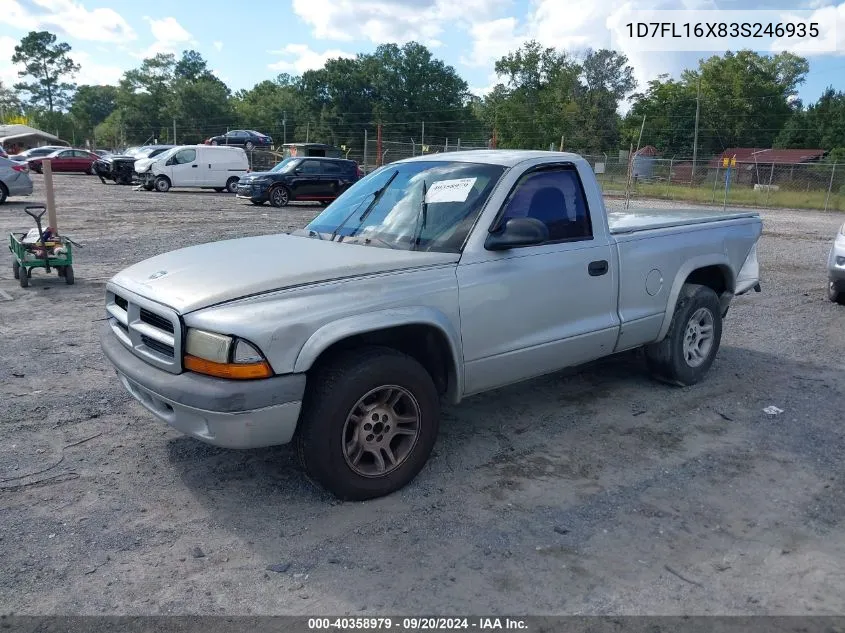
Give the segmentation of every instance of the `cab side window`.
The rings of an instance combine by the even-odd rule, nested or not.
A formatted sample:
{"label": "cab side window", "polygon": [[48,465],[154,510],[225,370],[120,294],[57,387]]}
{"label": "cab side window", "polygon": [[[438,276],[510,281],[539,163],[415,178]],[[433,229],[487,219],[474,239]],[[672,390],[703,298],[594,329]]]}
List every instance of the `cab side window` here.
{"label": "cab side window", "polygon": [[504,224],[509,218],[524,217],[533,217],[545,223],[549,230],[549,242],[583,240],[592,238],[592,229],[588,209],[577,171],[573,168],[554,168],[530,172],[523,176],[506,203],[504,213],[499,225]]}
{"label": "cab side window", "polygon": [[186,149],[188,150],[183,150],[175,154],[174,159],[174,164],[185,164],[194,162],[196,158],[196,151],[192,149]]}

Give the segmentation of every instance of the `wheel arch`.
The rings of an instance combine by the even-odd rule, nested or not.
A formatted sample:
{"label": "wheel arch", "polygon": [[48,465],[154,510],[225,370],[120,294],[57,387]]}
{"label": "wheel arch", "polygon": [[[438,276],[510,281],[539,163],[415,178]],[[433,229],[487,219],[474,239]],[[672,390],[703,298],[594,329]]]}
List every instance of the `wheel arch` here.
{"label": "wheel arch", "polygon": [[439,390],[452,403],[459,402],[463,392],[463,376],[459,335],[449,319],[442,313],[428,306],[404,309],[391,309],[347,317],[325,324],[311,335],[300,350],[294,364],[294,373],[306,372],[336,352],[360,345],[383,345],[394,348],[415,358],[429,371]]}
{"label": "wheel arch", "polygon": [[698,284],[712,288],[719,298],[723,317],[732,299],[735,285],[735,275],[726,256],[705,255],[693,258],[685,262],[678,271],[676,275],[669,293],[665,315],[657,338],[657,342],[665,337],[670,327],[681,290],[685,284],[690,283]]}

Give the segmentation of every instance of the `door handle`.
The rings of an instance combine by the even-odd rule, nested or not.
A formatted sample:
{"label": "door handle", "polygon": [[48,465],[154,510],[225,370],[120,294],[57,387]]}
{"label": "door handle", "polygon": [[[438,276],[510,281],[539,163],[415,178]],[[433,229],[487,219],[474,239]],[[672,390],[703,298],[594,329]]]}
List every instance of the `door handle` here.
{"label": "door handle", "polygon": [[192,168],[198,168],[198,165],[194,164],[193,163]]}
{"label": "door handle", "polygon": [[590,276],[600,276],[606,274],[609,268],[607,260],[598,260],[589,263],[588,267],[588,271]]}

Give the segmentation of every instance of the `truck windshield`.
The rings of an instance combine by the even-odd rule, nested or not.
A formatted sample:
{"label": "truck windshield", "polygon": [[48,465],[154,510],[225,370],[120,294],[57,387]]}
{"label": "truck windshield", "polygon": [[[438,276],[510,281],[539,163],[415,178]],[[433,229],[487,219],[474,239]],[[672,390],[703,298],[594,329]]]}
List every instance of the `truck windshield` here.
{"label": "truck windshield", "polygon": [[408,250],[443,252],[460,252],[467,236],[491,192],[506,169],[502,166],[442,160],[389,164],[359,180],[305,227],[306,231],[320,235],[327,234],[342,242]]}

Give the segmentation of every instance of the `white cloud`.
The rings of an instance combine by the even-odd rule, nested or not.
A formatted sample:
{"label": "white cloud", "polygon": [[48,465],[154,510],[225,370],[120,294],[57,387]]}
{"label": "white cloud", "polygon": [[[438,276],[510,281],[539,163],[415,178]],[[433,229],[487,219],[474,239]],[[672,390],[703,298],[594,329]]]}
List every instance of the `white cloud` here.
{"label": "white cloud", "polygon": [[155,40],[151,45],[139,52],[133,53],[134,56],[140,59],[150,58],[160,53],[167,54],[177,54],[187,46],[196,46],[197,42],[189,32],[173,17],[165,17],[157,20],[144,15],[144,20],[149,23],[151,32]]}
{"label": "white cloud", "polygon": [[8,88],[18,81],[17,68],[11,62],[11,58],[14,53],[14,49],[18,42],[15,38],[6,35],[0,37],[0,81]]}
{"label": "white cloud", "polygon": [[457,25],[465,28],[478,21],[481,16],[489,16],[512,4],[511,0],[293,0],[293,11],[311,27],[315,38],[342,41],[367,40],[377,44],[390,42],[400,44],[415,40],[434,48],[442,44],[438,37],[447,27]]}
{"label": "white cloud", "polygon": [[306,71],[321,68],[328,59],[341,58],[355,58],[354,54],[335,49],[331,49],[320,53],[310,49],[306,44],[289,44],[282,49],[268,52],[275,55],[281,55],[287,58],[268,65],[268,69],[295,74],[301,74]]}
{"label": "white cloud", "polygon": [[36,30],[46,30],[55,31],[80,40],[110,42],[118,42],[136,39],[137,35],[122,16],[111,8],[86,9],[82,3],[71,0],[32,0],[26,7],[17,0],[3,0],[3,9],[0,13],[0,23],[25,31]]}
{"label": "white cloud", "polygon": [[222,41],[215,41],[213,42],[213,46],[218,52],[222,50],[224,45]]}
{"label": "white cloud", "polygon": [[518,20],[513,17],[508,17],[490,21],[477,23],[470,28],[470,35],[472,39],[472,46],[469,56],[461,58],[461,62],[468,66],[490,66],[505,53],[519,48],[523,42],[523,38],[517,35]]}
{"label": "white cloud", "polygon": [[[81,51],[73,51],[73,59],[80,64],[80,70],[75,77],[74,80],[77,85],[117,85],[124,72],[123,68],[116,66],[106,64],[102,64],[95,60],[87,52]],[[97,60],[101,57],[97,55]]]}

